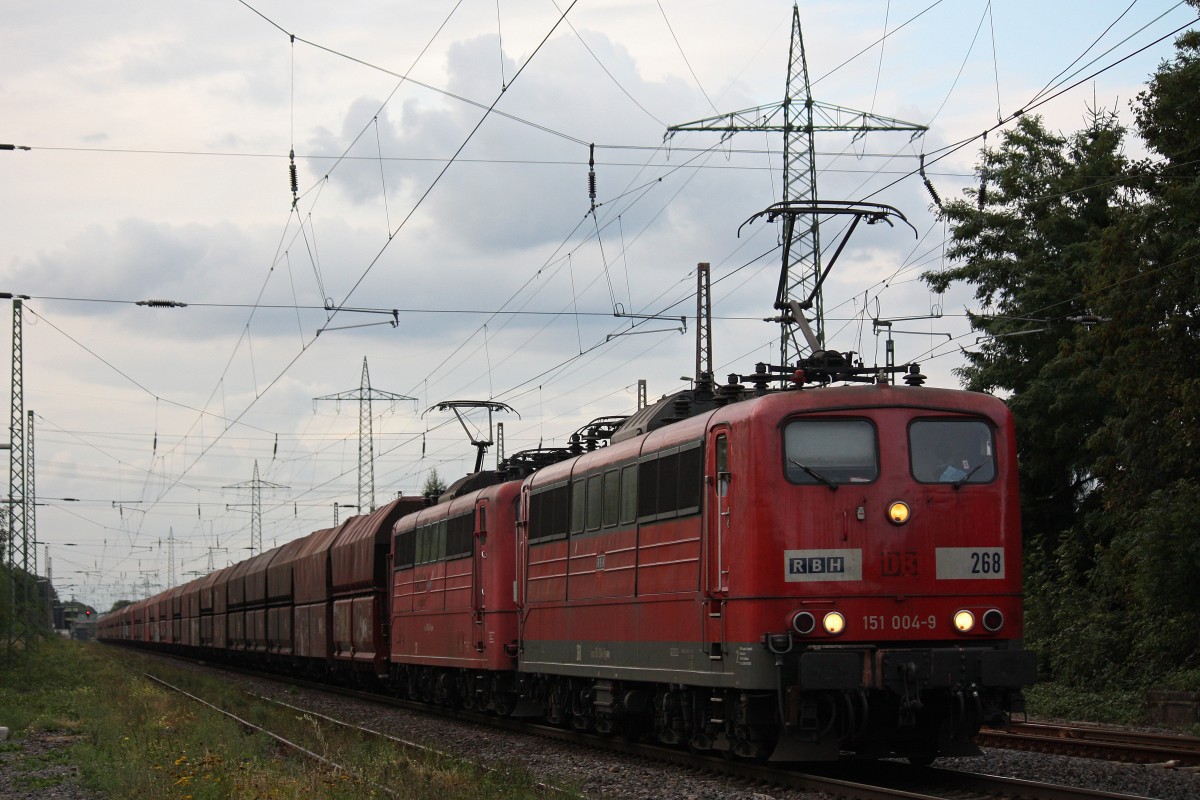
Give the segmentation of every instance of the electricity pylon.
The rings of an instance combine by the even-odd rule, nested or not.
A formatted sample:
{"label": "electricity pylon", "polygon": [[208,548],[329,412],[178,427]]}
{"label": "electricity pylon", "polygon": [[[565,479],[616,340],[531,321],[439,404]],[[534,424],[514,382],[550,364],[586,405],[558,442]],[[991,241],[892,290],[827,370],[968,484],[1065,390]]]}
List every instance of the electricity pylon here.
{"label": "electricity pylon", "polygon": [[360,514],[376,510],[373,461],[373,429],[372,400],[403,401],[415,401],[416,398],[376,389],[370,386],[367,358],[364,356],[360,388],[315,398],[314,405],[318,401],[328,401],[357,400],[359,404],[359,448],[358,503]]}
{"label": "electricity pylon", "polygon": [[[816,101],[812,97],[798,9],[794,4],[786,90],[782,102],[745,109],[668,127],[667,138],[679,131],[701,131],[720,132],[722,141],[739,132],[778,132],[784,134],[783,185],[784,199],[815,204],[817,193],[814,134],[818,132],[852,132],[858,138],[871,131],[909,131],[914,138],[927,130],[927,126]],[[814,213],[803,224],[799,219],[791,230],[791,246],[784,248],[786,278],[783,282],[781,353],[782,365],[790,365],[799,361],[801,344],[790,335],[793,322],[786,300],[814,296],[812,307],[817,341],[824,348],[824,320],[822,295],[819,289],[821,258],[818,214]]]}
{"label": "electricity pylon", "polygon": [[30,569],[30,548],[37,545],[30,541],[28,523],[29,502],[27,492],[26,461],[27,453],[23,384],[23,336],[22,329],[23,301],[26,297],[5,293],[4,297],[13,299],[10,442],[9,496],[7,500],[7,540],[0,549],[0,557],[7,563],[8,612],[3,620],[6,658],[11,661],[18,652],[28,648],[34,643],[32,611],[36,590],[36,576]]}
{"label": "electricity pylon", "polygon": [[[251,534],[250,555],[253,556],[262,551],[262,529],[261,492],[262,488],[275,489],[286,489],[290,487],[266,481],[260,480],[257,458],[254,462],[253,477],[251,481],[243,482],[223,487],[232,489],[251,488]],[[228,504],[227,508],[232,507],[237,504]]]}

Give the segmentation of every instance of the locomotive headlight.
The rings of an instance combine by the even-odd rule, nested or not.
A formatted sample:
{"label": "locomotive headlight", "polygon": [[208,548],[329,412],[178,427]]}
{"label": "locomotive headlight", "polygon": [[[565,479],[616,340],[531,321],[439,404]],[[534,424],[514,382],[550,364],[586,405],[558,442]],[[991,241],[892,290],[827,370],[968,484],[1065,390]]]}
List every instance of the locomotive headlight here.
{"label": "locomotive headlight", "polygon": [[961,610],[956,612],[953,618],[953,623],[956,630],[962,633],[970,632],[975,627],[975,616],[970,610]]}
{"label": "locomotive headlight", "polygon": [[844,615],[839,612],[833,611],[825,615],[822,622],[824,630],[831,635],[838,635],[844,631],[846,623]]}
{"label": "locomotive headlight", "polygon": [[909,520],[911,513],[910,507],[904,501],[894,501],[887,507],[887,516],[889,521],[897,526],[905,524]]}
{"label": "locomotive headlight", "polygon": [[982,622],[985,629],[990,632],[996,632],[1004,625],[1004,615],[999,609],[989,609],[982,615]]}
{"label": "locomotive headlight", "polygon": [[793,628],[799,635],[807,635],[813,632],[816,625],[816,621],[814,615],[807,611],[800,611],[793,616],[792,623]]}

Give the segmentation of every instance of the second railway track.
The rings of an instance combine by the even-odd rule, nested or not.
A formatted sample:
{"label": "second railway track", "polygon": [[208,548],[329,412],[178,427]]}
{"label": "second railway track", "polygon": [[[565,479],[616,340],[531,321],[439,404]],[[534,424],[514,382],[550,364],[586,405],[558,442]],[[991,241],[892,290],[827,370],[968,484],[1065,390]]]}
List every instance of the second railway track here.
{"label": "second railway track", "polygon": [[1143,764],[1161,764],[1177,767],[1194,767],[1200,765],[1200,738],[1175,734],[1146,733],[1087,725],[1038,722],[1012,723],[1008,730],[983,729],[975,738],[981,746],[1007,748]]}

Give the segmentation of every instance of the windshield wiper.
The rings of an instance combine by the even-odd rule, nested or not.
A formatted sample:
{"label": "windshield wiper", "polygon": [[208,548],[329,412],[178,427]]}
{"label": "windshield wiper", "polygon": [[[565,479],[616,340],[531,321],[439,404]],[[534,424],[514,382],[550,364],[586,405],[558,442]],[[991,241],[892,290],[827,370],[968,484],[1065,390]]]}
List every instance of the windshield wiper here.
{"label": "windshield wiper", "polygon": [[959,489],[975,474],[984,466],[991,461],[991,456],[988,456],[951,485],[955,490]]}
{"label": "windshield wiper", "polygon": [[833,491],[837,491],[838,485],[808,466],[805,465],[790,457],[787,458],[788,461],[801,469],[813,478],[825,485]]}

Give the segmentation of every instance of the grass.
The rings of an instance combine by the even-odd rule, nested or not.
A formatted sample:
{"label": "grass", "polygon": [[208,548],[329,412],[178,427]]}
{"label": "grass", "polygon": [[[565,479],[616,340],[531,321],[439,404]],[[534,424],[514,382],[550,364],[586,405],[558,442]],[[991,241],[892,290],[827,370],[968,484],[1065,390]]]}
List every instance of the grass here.
{"label": "grass", "polygon": [[1147,722],[1143,691],[1125,691],[1113,690],[1106,692],[1089,691],[1051,683],[1040,683],[1023,690],[1027,703],[1027,711],[1033,716],[1084,722],[1092,722],[1125,725],[1143,724]]}
{"label": "grass", "polygon": [[[1114,689],[1104,692],[1086,690],[1054,683],[1042,683],[1023,689],[1027,704],[1029,716],[1077,722],[1088,722],[1127,726],[1163,724],[1152,719],[1145,704],[1146,694],[1145,690],[1120,690]],[[1173,726],[1182,733],[1200,737],[1200,723],[1187,726]]]}
{"label": "grass", "polygon": [[[250,699],[235,687],[198,672],[174,668],[136,653],[97,645],[49,640],[0,675],[0,723],[9,726],[16,738],[51,732],[73,738],[67,747],[9,762],[15,774],[36,773],[51,765],[77,764],[85,786],[114,798],[213,800],[223,798],[289,798],[345,800],[391,796],[377,787],[385,786],[406,800],[454,800],[484,797],[520,800],[538,795],[531,778],[517,767],[481,774],[469,763],[403,754],[393,745],[349,731],[304,714]],[[260,734],[250,734],[240,725],[142,677],[143,669],[347,767],[358,778],[303,757]],[[49,788],[66,779],[64,775],[30,775],[27,788]],[[18,743],[0,743],[0,748],[12,752]]]}

